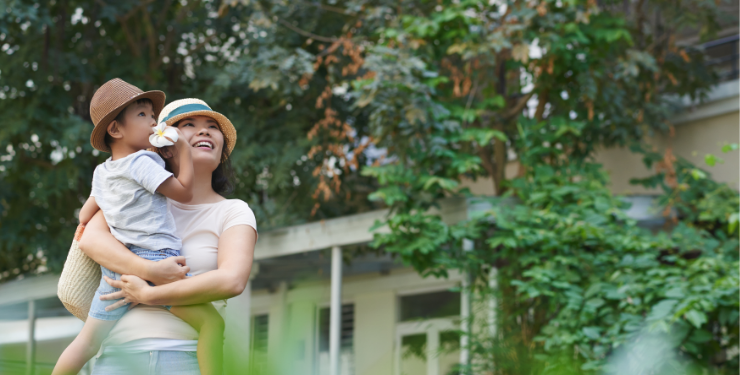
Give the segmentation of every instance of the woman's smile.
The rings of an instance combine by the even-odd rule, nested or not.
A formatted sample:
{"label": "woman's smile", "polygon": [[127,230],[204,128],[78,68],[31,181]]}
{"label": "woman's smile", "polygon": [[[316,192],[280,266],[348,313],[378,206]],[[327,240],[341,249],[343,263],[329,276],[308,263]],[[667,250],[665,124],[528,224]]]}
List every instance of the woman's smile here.
{"label": "woman's smile", "polygon": [[208,140],[200,140],[193,144],[194,148],[206,150],[210,151],[214,149],[214,145],[212,141]]}

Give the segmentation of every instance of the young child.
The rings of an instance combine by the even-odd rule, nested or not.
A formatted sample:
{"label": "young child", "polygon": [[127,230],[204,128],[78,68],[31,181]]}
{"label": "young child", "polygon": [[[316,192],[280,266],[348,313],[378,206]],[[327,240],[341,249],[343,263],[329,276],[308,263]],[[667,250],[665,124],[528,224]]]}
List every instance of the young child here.
{"label": "young child", "polygon": [[[80,211],[79,217],[82,224],[88,223],[96,212],[101,209],[113,236],[139,256],[154,261],[180,255],[181,241],[177,235],[173,215],[168,211],[167,198],[186,203],[192,199],[193,167],[190,146],[178,129],[172,128],[165,133],[175,136],[162,140],[161,133],[153,134],[157,116],[164,106],[165,96],[161,91],[145,92],[119,79],[112,79],[99,88],[92,98],[90,111],[95,127],[91,136],[91,144],[98,150],[111,153],[111,157],[95,169],[91,195]],[[128,309],[120,308],[110,311],[104,309],[117,301],[101,301],[100,296],[118,291],[102,279],[90,308],[89,315],[80,333],[61,355],[52,374],[77,374],[88,360],[98,352],[102,343],[116,322]],[[211,303],[198,305],[166,307],[174,314],[195,328],[199,333],[197,352],[201,374],[222,375],[223,320]],[[156,153],[146,150],[153,145],[173,144],[179,159],[179,174],[175,176],[166,170],[164,160]],[[103,276],[119,280],[121,275],[101,266]]]}

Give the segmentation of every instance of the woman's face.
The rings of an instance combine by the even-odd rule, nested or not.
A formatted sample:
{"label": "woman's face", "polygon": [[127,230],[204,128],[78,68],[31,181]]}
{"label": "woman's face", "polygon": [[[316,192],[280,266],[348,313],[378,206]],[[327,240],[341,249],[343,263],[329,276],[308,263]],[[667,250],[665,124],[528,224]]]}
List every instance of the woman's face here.
{"label": "woman's face", "polygon": [[217,122],[212,118],[204,116],[195,116],[182,119],[172,126],[179,128],[185,138],[192,148],[192,158],[195,169],[206,168],[211,172],[217,168],[220,163],[224,145],[224,137]]}

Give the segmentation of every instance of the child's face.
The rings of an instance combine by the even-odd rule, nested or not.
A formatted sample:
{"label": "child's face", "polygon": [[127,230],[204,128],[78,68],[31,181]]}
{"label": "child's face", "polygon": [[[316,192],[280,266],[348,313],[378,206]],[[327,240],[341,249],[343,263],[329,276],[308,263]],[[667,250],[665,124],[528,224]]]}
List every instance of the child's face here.
{"label": "child's face", "polygon": [[153,132],[152,128],[156,125],[156,120],[151,103],[133,103],[126,107],[123,124],[119,124],[119,131],[122,135],[121,142],[132,149],[141,150],[151,147],[149,137]]}

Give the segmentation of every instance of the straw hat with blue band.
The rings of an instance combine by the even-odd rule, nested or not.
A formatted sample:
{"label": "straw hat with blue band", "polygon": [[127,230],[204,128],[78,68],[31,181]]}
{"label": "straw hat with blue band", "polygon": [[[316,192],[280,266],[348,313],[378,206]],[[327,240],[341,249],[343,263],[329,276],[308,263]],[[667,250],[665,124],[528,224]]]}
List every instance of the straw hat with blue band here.
{"label": "straw hat with blue band", "polygon": [[235,128],[231,122],[226,116],[214,111],[202,100],[193,98],[175,100],[163,108],[158,119],[158,123],[163,122],[170,126],[185,118],[196,116],[205,116],[214,119],[219,125],[219,127],[224,136],[226,153],[224,158],[231,154],[236,142],[237,137]]}

